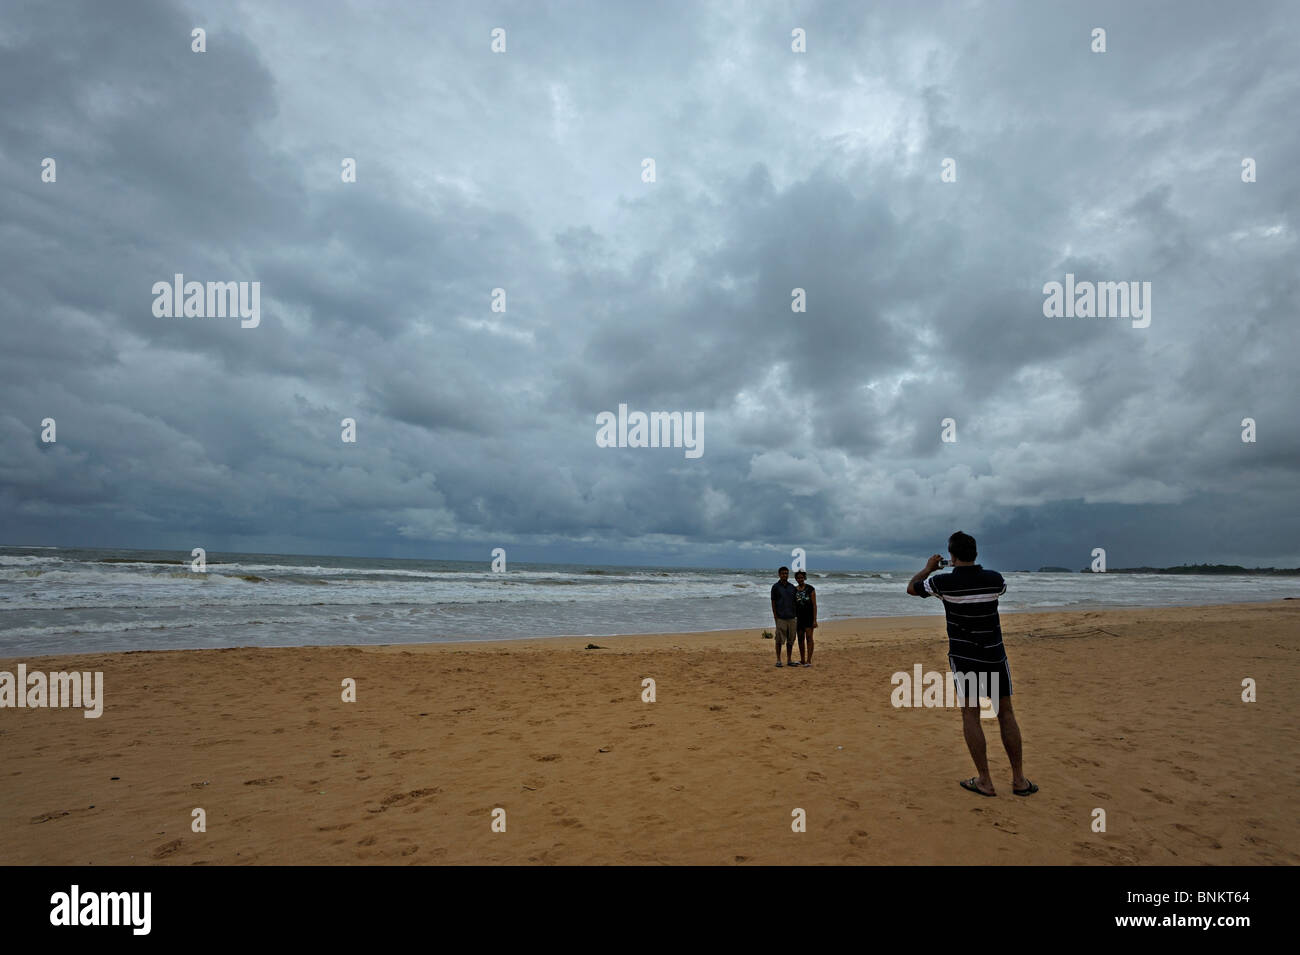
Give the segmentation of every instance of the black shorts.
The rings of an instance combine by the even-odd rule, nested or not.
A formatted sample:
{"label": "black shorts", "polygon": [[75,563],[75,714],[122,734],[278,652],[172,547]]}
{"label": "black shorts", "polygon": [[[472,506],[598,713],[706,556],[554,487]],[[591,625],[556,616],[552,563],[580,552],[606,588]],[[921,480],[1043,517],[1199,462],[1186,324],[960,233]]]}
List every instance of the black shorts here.
{"label": "black shorts", "polygon": [[810,616],[810,618],[797,618],[796,628],[800,636],[803,635],[812,628],[813,620]]}
{"label": "black shorts", "polygon": [[[999,662],[978,661],[956,656],[949,653],[950,668],[955,677],[957,700],[963,700],[971,677],[975,679],[975,686],[980,697],[999,698],[1012,696],[1012,685],[1008,661],[1004,655]],[[959,673],[962,678],[956,678]]]}

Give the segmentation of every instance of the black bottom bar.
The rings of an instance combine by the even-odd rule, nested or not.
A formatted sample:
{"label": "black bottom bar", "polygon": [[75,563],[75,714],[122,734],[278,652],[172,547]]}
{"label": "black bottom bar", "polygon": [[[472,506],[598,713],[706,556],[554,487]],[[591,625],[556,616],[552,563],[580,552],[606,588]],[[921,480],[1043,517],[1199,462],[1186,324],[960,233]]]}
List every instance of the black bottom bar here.
{"label": "black bottom bar", "polygon": [[[666,944],[682,932],[729,938],[784,936],[840,926],[858,938],[923,937],[932,931],[936,942],[960,940],[982,925],[985,943],[1103,936],[1189,940],[1192,936],[1229,944],[1260,928],[1285,929],[1284,911],[1295,883],[1295,868],[916,867],[784,870],[777,875],[786,888],[773,894],[771,871],[715,870],[703,884],[701,871],[688,869],[569,869],[541,872],[520,868],[93,868],[9,868],[0,913],[7,941],[30,936],[124,943],[285,939],[336,944],[349,937],[375,942],[395,933],[415,933],[436,945],[439,922],[454,939],[469,931],[495,938],[516,932],[539,942],[572,933],[588,938],[608,927],[607,944],[635,943],[647,931]],[[52,918],[70,924],[76,885],[77,918],[117,919],[118,925],[52,924]],[[146,898],[104,894],[148,892],[148,934],[142,934]]]}

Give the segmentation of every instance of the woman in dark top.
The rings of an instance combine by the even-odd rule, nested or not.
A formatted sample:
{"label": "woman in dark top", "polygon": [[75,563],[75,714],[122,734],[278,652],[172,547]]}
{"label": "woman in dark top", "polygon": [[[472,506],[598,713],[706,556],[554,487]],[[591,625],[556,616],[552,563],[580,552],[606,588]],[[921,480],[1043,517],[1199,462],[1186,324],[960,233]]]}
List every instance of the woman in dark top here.
{"label": "woman in dark top", "polygon": [[816,592],[813,586],[806,583],[806,572],[798,571],[795,576],[797,585],[795,592],[797,637],[802,666],[811,666],[814,646],[813,633],[817,625],[817,611]]}

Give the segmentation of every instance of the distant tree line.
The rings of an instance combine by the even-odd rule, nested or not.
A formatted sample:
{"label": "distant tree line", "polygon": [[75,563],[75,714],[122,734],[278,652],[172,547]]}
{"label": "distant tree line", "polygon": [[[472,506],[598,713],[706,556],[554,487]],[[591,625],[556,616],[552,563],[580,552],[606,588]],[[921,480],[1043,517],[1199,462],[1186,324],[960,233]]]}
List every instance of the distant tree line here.
{"label": "distant tree line", "polygon": [[[1106,573],[1151,574],[1221,575],[1300,575],[1300,568],[1248,568],[1237,565],[1213,564],[1199,564],[1161,568],[1149,567],[1119,568],[1108,569]],[[1047,567],[1040,568],[1040,572],[1063,572],[1064,568]],[[1092,571],[1088,566],[1079,571],[1087,574]]]}

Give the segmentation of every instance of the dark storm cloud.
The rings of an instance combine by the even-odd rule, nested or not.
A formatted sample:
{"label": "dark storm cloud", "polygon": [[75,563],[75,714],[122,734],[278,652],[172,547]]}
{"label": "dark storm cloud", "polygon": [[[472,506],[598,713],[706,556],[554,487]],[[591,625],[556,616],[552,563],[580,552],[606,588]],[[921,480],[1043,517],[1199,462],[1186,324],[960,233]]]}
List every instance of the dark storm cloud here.
{"label": "dark storm cloud", "polygon": [[[647,10],[615,4],[456,6],[279,4],[263,8],[146,3],[7,6],[0,18],[0,324],[0,509],[3,541],[473,556],[500,542],[539,558],[763,564],[802,545],[815,566],[913,563],[961,525],[1003,566],[1085,565],[1091,547],[1107,546],[1111,565],[1207,560],[1300,564],[1295,498],[1300,432],[1294,422],[1300,137],[1295,130],[1297,16],[1287,4],[1099,4],[1084,10],[1037,4],[666,5]],[[179,273],[198,281],[261,281],[262,323],[154,317],[150,287]],[[1152,322],[1044,318],[1042,286],[1070,272],[1080,280],[1152,282]],[[622,403],[634,410],[703,412],[705,453],[597,448],[595,416]],[[43,417],[59,421],[56,446],[37,439]],[[489,52],[489,30],[507,28],[508,53]],[[1240,182],[1242,157],[1259,160],[1259,182]],[[1093,27],[1107,28],[1108,53],[1088,51]],[[190,52],[192,27],[207,28],[208,53]],[[58,183],[39,181],[43,157],[58,159]],[[1240,442],[1245,416],[1259,421],[1259,443]],[[789,51],[793,27],[807,29],[808,53]],[[339,181],[342,158],[357,159],[357,183]],[[958,442],[940,442],[941,420],[956,419]],[[347,417],[357,419],[358,443],[338,439]],[[641,182],[642,158],[655,158],[657,182]],[[957,160],[957,182],[939,181],[946,157]],[[808,312],[791,312],[793,288],[805,289]],[[491,310],[494,288],[506,290],[506,312]]]}

